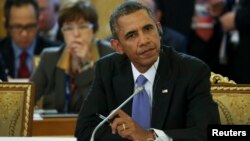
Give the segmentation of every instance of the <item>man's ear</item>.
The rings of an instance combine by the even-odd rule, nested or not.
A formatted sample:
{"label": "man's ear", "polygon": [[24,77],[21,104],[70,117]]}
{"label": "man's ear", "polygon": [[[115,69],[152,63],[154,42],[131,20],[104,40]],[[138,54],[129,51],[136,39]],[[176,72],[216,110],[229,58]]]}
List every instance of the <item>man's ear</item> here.
{"label": "man's ear", "polygon": [[163,30],[161,25],[160,22],[157,22],[156,24],[158,31],[159,35],[162,36],[163,34]]}
{"label": "man's ear", "polygon": [[110,43],[111,42],[112,49],[113,48],[117,53],[121,54],[125,53],[123,51],[123,49],[118,40],[116,39],[111,39]]}
{"label": "man's ear", "polygon": [[162,11],[158,9],[157,9],[155,13],[156,18],[158,22],[160,22],[162,17]]}

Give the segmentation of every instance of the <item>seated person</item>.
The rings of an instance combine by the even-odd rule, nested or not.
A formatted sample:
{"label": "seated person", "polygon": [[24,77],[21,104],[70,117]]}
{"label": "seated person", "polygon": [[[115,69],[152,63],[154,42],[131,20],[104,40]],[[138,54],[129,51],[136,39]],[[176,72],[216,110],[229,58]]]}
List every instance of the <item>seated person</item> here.
{"label": "seated person", "polygon": [[58,18],[59,27],[62,31],[65,43],[63,46],[46,49],[42,52],[40,63],[29,81],[34,81],[36,86],[36,90],[35,103],[42,97],[43,101],[42,103],[43,109],[55,109],[59,112],[72,112],[77,113],[79,110],[86,95],[90,88],[94,75],[94,64],[99,58],[112,52],[113,50],[108,42],[102,40],[98,40],[95,35],[98,29],[98,21],[96,9],[89,2],[79,1],[73,5],[63,8],[59,13],[59,20]]}
{"label": "seated person", "polygon": [[[159,28],[159,30],[161,33],[161,43],[164,45],[172,47],[177,51],[179,52],[186,53],[187,47],[187,40],[185,36],[178,32],[173,29],[169,28],[171,27],[162,26],[162,28]],[[157,21],[160,21],[162,17],[162,13],[163,14],[160,8],[159,7],[158,2],[156,2],[156,0],[129,0],[131,1],[136,1],[141,2],[141,3],[146,5],[150,8],[151,8],[156,17]]]}
{"label": "seated person", "polygon": [[31,74],[35,69],[34,60],[35,56],[39,56],[42,50],[47,47],[59,45],[61,44],[59,43],[46,40],[38,35],[38,29],[39,9],[37,4],[35,0],[6,0],[4,7],[5,26],[7,33],[7,37],[6,37],[0,41],[0,53],[2,53],[2,57],[6,66],[6,72],[9,78],[29,78]]}
{"label": "seated person", "polygon": [[59,40],[60,35],[61,36],[59,27],[57,22],[59,6],[59,0],[37,0],[38,5],[40,10],[39,27],[39,34],[47,39],[54,41]]}
{"label": "seated person", "polygon": [[[207,140],[207,128],[209,124],[220,124],[220,119],[217,105],[213,100],[210,91],[210,68],[202,61],[194,57],[181,53],[176,52],[173,48],[168,47],[161,44],[159,30],[160,25],[149,8],[137,2],[123,2],[113,13],[110,18],[110,25],[113,38],[111,42],[112,47],[119,53],[113,53],[101,59],[96,63],[95,76],[92,87],[79,113],[75,135],[78,141],[89,141],[94,130],[101,121],[100,117],[109,115],[116,108],[129,98],[133,92],[138,95],[132,95],[134,100],[129,101],[119,110],[115,111],[111,118],[113,120],[109,122],[101,122],[104,123],[95,134],[94,139],[100,141],[126,141],[130,140],[137,141],[203,141]],[[138,92],[141,87],[145,88]]]}

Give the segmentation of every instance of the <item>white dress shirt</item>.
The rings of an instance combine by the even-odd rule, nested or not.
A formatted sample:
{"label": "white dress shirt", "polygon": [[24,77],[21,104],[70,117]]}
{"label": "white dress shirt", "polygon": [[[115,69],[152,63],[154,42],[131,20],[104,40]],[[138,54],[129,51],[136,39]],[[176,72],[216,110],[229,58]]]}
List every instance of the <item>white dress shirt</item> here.
{"label": "white dress shirt", "polygon": [[[159,63],[159,56],[157,60],[145,73],[140,73],[135,67],[131,61],[131,63],[133,75],[134,80],[135,88],[137,87],[136,84],[136,80],[139,75],[143,75],[148,80],[145,84],[144,86],[146,91],[147,91],[147,93],[149,97],[151,110],[152,110],[153,93],[153,86],[155,78],[155,77]],[[152,128],[152,131],[153,129],[157,136],[158,137],[154,140],[157,141],[172,141],[172,138],[171,138],[165,134],[162,130]],[[151,112],[152,114],[152,111]]]}

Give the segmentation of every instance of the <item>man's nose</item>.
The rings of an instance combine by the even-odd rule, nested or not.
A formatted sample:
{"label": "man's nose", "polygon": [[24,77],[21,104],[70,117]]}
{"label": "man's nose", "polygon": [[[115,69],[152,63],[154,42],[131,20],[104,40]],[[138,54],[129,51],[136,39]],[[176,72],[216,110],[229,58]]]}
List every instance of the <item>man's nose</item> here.
{"label": "man's nose", "polygon": [[149,42],[149,38],[145,33],[141,32],[139,34],[139,43],[140,45],[144,45],[148,43]]}
{"label": "man's nose", "polygon": [[27,29],[22,29],[21,32],[22,37],[23,36],[27,36],[28,32]]}

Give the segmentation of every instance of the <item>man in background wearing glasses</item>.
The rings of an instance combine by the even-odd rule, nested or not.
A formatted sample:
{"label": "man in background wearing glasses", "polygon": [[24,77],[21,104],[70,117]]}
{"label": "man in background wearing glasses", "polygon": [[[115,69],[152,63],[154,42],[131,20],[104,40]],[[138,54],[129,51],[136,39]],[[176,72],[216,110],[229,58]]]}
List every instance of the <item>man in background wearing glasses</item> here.
{"label": "man in background wearing glasses", "polygon": [[35,67],[34,62],[34,56],[39,55],[43,48],[52,46],[59,45],[59,43],[48,41],[38,36],[38,29],[39,9],[37,3],[33,0],[7,0],[4,6],[4,10],[5,26],[8,35],[0,43],[0,52],[2,55],[4,62],[6,68],[5,71],[8,75],[9,78],[29,78],[33,71]]}

